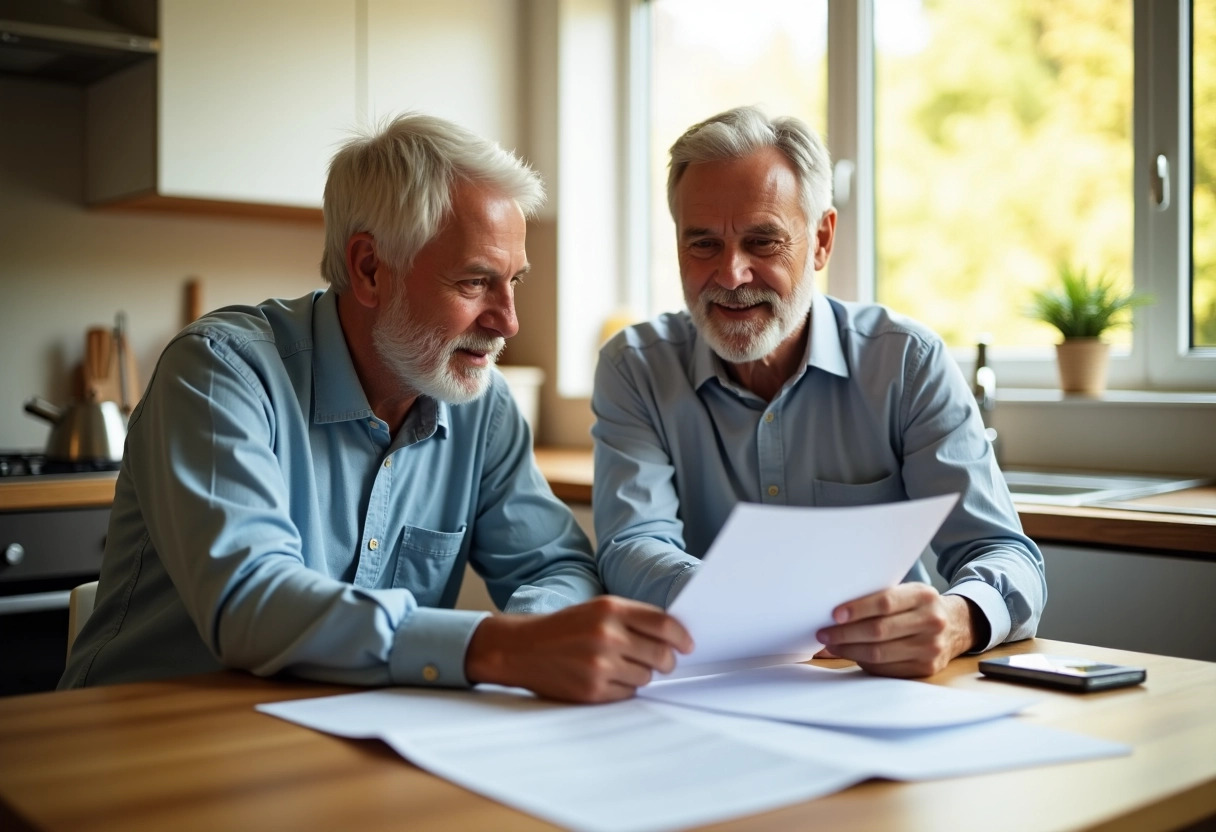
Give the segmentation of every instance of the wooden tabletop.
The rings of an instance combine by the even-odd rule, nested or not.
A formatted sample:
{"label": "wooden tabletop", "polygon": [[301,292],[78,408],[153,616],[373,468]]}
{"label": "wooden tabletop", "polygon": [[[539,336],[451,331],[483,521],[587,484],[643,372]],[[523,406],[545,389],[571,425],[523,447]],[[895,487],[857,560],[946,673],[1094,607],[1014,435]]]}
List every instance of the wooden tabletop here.
{"label": "wooden tabletop", "polygon": [[[541,830],[553,827],[417,769],[377,741],[351,741],[320,733],[253,711],[254,704],[343,692],[350,688],[303,682],[262,680],[243,673],[226,672],[179,679],[0,699],[0,828],[52,830],[170,830],[284,829],[299,830]],[[1216,813],[1216,664],[1041,640],[1031,640],[993,650],[988,655],[1041,651],[1146,666],[1149,678],[1143,687],[1080,695],[1033,689],[1041,700],[1018,718],[1133,745],[1131,756],[918,783],[869,781],[827,797],[714,827],[732,830],[934,830],[982,827],[986,832],[1083,829],[1109,832],[1175,829]],[[1007,685],[978,677],[975,657],[961,657],[929,682],[957,688],[994,691]]]}

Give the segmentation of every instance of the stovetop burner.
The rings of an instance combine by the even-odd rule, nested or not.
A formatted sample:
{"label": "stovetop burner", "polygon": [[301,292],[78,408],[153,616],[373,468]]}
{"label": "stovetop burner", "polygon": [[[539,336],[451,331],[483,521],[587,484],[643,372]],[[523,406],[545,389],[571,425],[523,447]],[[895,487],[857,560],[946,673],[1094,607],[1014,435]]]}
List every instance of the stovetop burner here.
{"label": "stovetop burner", "polygon": [[0,478],[11,477],[115,471],[121,467],[121,462],[105,460],[71,461],[49,460],[44,454],[35,452],[0,452]]}

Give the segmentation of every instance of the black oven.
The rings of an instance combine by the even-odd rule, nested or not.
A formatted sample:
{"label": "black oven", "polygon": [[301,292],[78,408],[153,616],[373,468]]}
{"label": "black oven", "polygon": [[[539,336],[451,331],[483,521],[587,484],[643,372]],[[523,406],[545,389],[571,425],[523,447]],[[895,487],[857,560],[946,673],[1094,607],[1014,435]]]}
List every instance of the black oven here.
{"label": "black oven", "polygon": [[69,592],[73,587],[98,577],[110,512],[109,507],[82,507],[50,506],[34,508],[13,507],[4,498],[4,488],[36,477],[65,479],[113,476],[99,472],[116,467],[49,463],[39,454],[0,453],[0,696],[53,689],[63,671],[66,648]]}

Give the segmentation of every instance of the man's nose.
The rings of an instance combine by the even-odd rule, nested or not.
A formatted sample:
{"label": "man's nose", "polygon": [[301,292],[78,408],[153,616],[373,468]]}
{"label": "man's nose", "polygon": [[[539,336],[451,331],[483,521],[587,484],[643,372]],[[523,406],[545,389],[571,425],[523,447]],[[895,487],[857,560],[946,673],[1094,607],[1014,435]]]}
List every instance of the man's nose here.
{"label": "man's nose", "polygon": [[504,338],[510,338],[517,334],[519,328],[514,305],[514,287],[506,286],[489,294],[487,307],[480,317],[479,322],[484,329]]}
{"label": "man's nose", "polygon": [[728,290],[733,290],[752,282],[753,278],[750,259],[743,250],[731,247],[725,250],[717,278],[718,284]]}

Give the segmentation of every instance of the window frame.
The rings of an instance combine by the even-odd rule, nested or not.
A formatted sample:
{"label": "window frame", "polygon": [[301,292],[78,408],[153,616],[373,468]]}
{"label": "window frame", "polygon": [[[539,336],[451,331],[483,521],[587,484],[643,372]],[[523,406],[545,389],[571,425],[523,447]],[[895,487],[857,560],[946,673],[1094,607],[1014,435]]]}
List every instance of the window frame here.
{"label": "window frame", "polygon": [[[1134,311],[1132,349],[1112,350],[1109,383],[1113,389],[1170,390],[1216,390],[1216,348],[1191,348],[1190,270],[1191,266],[1191,3],[1187,0],[1132,0],[1134,65],[1133,116],[1133,279],[1135,289],[1151,293],[1157,302]],[[877,230],[874,213],[874,0],[828,0],[829,145],[835,160],[837,185],[849,180],[849,198],[838,206],[837,238],[829,272],[829,293],[846,300],[872,301],[875,296],[875,244]],[[1058,386],[1052,349],[1003,348],[996,344],[988,353],[1003,387],[1053,388]],[[1153,206],[1151,174],[1159,152],[1169,160],[1172,198],[1163,211]],[[955,349],[955,359],[968,371],[974,363],[974,350]]]}

